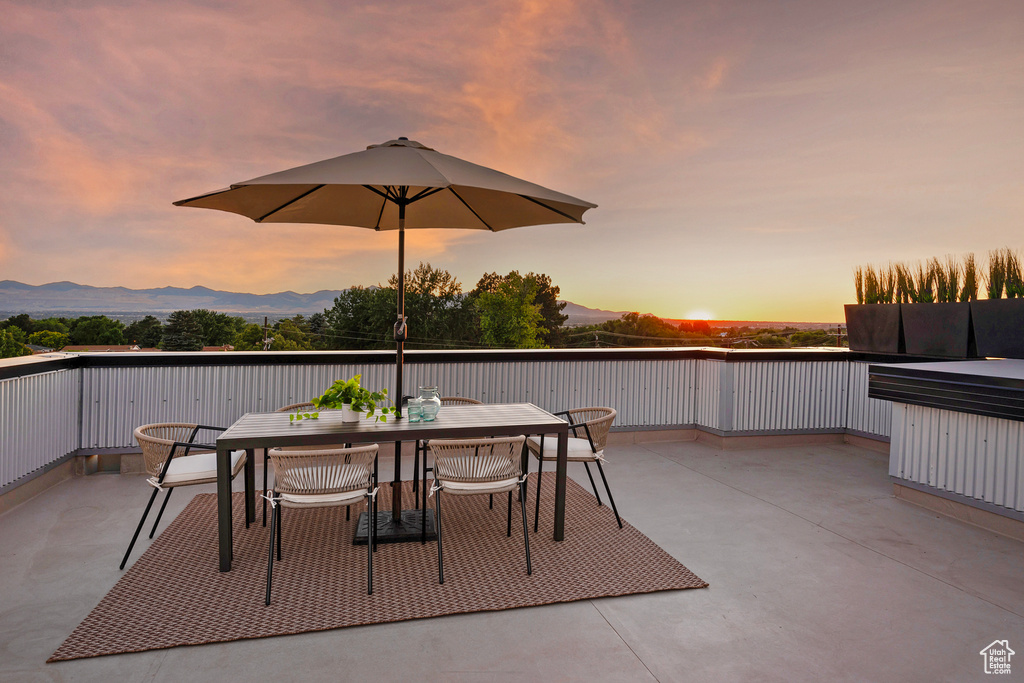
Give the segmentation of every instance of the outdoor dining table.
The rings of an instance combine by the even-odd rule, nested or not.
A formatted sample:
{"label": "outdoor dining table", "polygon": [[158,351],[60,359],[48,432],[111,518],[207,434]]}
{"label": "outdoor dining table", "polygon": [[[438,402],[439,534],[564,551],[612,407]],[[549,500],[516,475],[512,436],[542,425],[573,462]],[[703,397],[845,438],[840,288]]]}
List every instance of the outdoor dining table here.
{"label": "outdoor dining table", "polygon": [[[217,487],[219,554],[219,568],[222,572],[231,570],[233,539],[230,464],[230,453],[235,450],[247,450],[249,460],[255,459],[255,449],[294,446],[326,446],[341,443],[372,443],[397,442],[444,438],[468,438],[552,434],[557,435],[554,541],[564,540],[564,528],[567,464],[568,422],[530,403],[451,406],[444,406],[434,421],[411,422],[407,419],[390,418],[386,423],[364,418],[355,423],[342,422],[340,411],[322,411],[316,420],[289,421],[289,413],[246,413],[217,438]],[[254,486],[246,486],[246,519],[255,519]],[[400,450],[396,448],[396,480],[400,477],[399,458]],[[246,477],[255,476],[247,468]]]}

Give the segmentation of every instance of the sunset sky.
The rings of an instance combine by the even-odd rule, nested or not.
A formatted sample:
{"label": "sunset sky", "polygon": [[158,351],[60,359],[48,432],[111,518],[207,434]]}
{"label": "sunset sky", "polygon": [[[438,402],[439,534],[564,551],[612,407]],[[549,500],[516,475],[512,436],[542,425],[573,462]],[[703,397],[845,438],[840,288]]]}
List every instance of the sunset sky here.
{"label": "sunset sky", "polygon": [[838,322],[853,296],[854,266],[1024,246],[1024,3],[1019,0],[661,2],[428,0],[388,2],[33,0],[0,5],[0,277],[38,285],[62,279],[95,286],[202,286],[243,292],[311,291],[383,283],[396,268],[397,234],[331,226],[259,225],[238,215],[172,206],[173,202],[253,177],[352,152],[399,136],[599,204],[585,215],[587,225],[540,226],[502,232],[412,231],[407,236],[407,266],[425,261],[454,273],[468,291],[485,271],[548,273],[564,298],[586,306],[683,318],[703,311],[720,319]]}

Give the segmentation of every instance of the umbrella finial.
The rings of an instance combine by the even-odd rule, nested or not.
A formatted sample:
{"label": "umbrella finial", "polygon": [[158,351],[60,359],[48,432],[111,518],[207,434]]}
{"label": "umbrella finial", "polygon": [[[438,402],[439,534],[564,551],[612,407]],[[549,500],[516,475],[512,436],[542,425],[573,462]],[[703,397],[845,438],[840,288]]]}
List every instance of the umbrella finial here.
{"label": "umbrella finial", "polygon": [[371,149],[385,147],[406,147],[434,151],[432,148],[427,147],[418,142],[409,140],[407,137],[403,136],[380,144],[369,145],[366,149]]}

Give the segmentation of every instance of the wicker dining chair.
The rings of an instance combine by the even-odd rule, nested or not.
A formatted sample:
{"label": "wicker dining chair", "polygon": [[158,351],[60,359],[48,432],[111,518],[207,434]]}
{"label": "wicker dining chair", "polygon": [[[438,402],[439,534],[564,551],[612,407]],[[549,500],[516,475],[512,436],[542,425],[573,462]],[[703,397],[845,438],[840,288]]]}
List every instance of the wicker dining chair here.
{"label": "wicker dining chair", "polygon": [[[426,510],[426,482],[427,472],[432,470],[427,463],[427,450],[425,441],[421,440],[416,443],[414,454],[413,473],[413,489],[416,509],[420,509],[420,490],[423,490],[423,509]],[[480,405],[484,402],[472,398],[451,396],[439,398],[442,406],[466,405]],[[418,485],[419,474],[422,474],[422,486]],[[422,472],[420,472],[420,462],[422,462]]]}
{"label": "wicker dining chair", "polygon": [[[275,412],[284,412],[284,413],[296,411],[317,410],[315,406],[310,402],[301,402],[284,406],[275,410]],[[263,459],[263,489],[265,495],[268,490],[269,456],[268,450],[264,448]],[[264,494],[262,505],[262,525],[265,527],[267,523],[267,510],[266,512],[267,501]]]}
{"label": "wicker dining chair", "polygon": [[[590,462],[596,463],[619,527],[623,527],[601,463],[604,459],[604,450],[610,428],[617,414],[614,409],[607,407],[587,407],[553,413],[568,418],[570,432],[567,459],[571,462],[583,462],[599,507],[603,504],[589,467]],[[538,461],[538,471],[534,528],[537,532],[543,469],[543,463],[557,461],[557,442],[554,436],[529,437],[526,443],[528,449]]]}
{"label": "wicker dining chair", "polygon": [[268,451],[275,473],[273,490],[268,496],[272,510],[265,604],[270,606],[275,546],[278,561],[282,560],[282,508],[302,509],[337,506],[348,507],[362,500],[367,502],[367,593],[373,594],[373,551],[376,524],[371,523],[373,504],[377,491],[374,486],[372,473],[378,450],[377,443],[355,447],[308,450],[273,448]]}
{"label": "wicker dining chair", "polygon": [[507,537],[511,535],[512,490],[518,489],[522,518],[526,554],[527,574],[532,575],[527,518],[526,514],[525,479],[522,469],[522,452],[525,436],[452,440],[429,440],[427,445],[434,457],[435,484],[430,491],[435,497],[435,506],[439,583],[444,584],[442,533],[442,493],[459,496],[508,493]]}
{"label": "wicker dining chair", "polygon": [[[274,412],[313,411],[323,411],[310,402],[301,402],[288,405],[279,408]],[[268,492],[269,452],[264,448],[263,489],[264,493]],[[267,519],[267,512],[266,514],[267,500],[264,494],[262,505],[262,524],[266,527]],[[321,450],[339,448],[347,448],[352,444],[345,444],[343,445],[333,445],[316,447]],[[298,446],[293,447],[286,447],[285,450],[295,449],[298,450],[307,450],[311,447]],[[375,487],[377,482],[377,464],[374,460],[374,481]],[[346,508],[346,519],[350,519],[350,509]]]}
{"label": "wicker dining chair", "polygon": [[[146,481],[154,489],[120,565],[123,570],[159,491],[165,490],[166,494],[149,536],[153,538],[172,491],[177,487],[213,483],[217,481],[216,445],[196,441],[197,434],[203,430],[222,432],[227,428],[187,423],[155,423],[139,426],[134,431],[134,436],[142,451],[146,471],[150,476]],[[232,481],[246,463],[246,451],[240,450],[231,453],[231,475]],[[250,521],[247,514],[246,523],[247,528]]]}

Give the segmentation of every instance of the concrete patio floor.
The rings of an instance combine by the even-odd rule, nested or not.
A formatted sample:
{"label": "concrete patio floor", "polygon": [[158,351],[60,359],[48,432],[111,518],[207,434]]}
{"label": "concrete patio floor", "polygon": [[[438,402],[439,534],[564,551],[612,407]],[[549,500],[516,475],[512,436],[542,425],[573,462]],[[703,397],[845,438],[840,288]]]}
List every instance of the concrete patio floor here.
{"label": "concrete patio floor", "polygon": [[[695,441],[609,446],[607,470],[622,516],[706,581],[709,589],[660,593],[432,619],[49,664],[45,660],[123,574],[116,568],[150,491],[141,476],[97,475],[66,480],[0,517],[0,681],[384,680],[833,681],[964,681],[984,678],[981,649],[998,638],[1022,652],[1013,673],[1024,675],[1024,544],[896,500],[887,476],[887,456],[843,443],[726,452]],[[212,486],[185,489],[172,498],[165,517],[175,516],[195,493],[213,490]],[[570,474],[587,488],[585,472],[570,467]],[[132,557],[136,559],[150,543],[143,539]]]}

